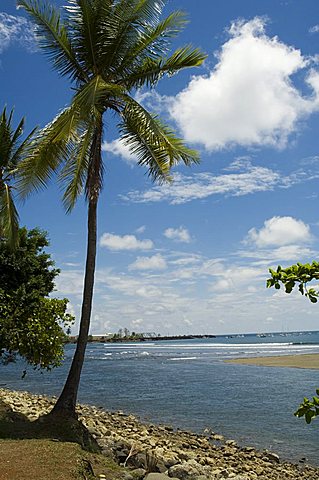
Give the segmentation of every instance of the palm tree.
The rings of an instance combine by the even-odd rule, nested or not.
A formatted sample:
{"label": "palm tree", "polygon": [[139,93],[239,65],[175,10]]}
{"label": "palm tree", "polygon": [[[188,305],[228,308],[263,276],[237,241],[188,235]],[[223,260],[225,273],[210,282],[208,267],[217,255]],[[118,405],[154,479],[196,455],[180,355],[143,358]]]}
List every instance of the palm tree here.
{"label": "palm tree", "polygon": [[70,105],[40,132],[34,143],[32,152],[24,162],[21,170],[20,187],[23,195],[45,186],[49,178],[56,172],[65,187],[63,201],[67,212],[71,211],[81,193],[85,192],[88,207],[87,250],[80,328],[76,350],[66,383],[53,411],[55,413],[75,416],[76,399],[89,331],[93,291],[96,254],[97,230],[97,205],[103,182],[103,162],[101,152],[103,136],[103,120],[106,112],[114,112],[118,118],[118,128],[122,139],[136,157],[139,164],[147,167],[150,178],[160,181],[170,180],[170,168],[179,162],[189,165],[198,161],[197,152],[188,148],[156,115],[150,113],[133,98],[136,90],[144,86],[154,87],[165,74],[171,75],[186,67],[200,66],[205,57],[199,50],[187,45],[168,55],[170,39],[178,34],[186,22],[185,15],[178,11],[161,20],[164,3],[160,0],[69,0],[62,17],[59,10],[40,0],[19,0],[18,5],[23,7],[35,22],[39,43],[60,75],[69,77],[75,92]]}
{"label": "palm tree", "polygon": [[21,160],[25,155],[30,143],[34,130],[22,141],[21,137],[23,133],[24,123],[24,117],[20,122],[15,130],[12,125],[13,109],[8,115],[5,107],[0,116],[0,237],[5,239],[13,250],[18,244],[19,216],[14,202],[13,185],[17,168]]}

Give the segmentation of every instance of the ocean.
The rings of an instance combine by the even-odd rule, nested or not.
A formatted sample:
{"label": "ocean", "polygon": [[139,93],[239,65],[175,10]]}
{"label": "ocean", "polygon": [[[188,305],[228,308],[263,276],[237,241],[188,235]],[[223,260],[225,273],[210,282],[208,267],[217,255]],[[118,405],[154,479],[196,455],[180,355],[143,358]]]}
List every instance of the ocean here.
{"label": "ocean", "polygon": [[[206,428],[242,444],[275,451],[284,459],[296,462],[305,457],[310,464],[319,465],[318,441],[319,437],[319,419],[307,425],[304,420],[296,418],[293,414],[304,396],[312,397],[319,386],[319,370],[252,366],[225,363],[224,360],[241,357],[311,353],[319,353],[319,332],[297,332],[293,333],[277,333],[258,336],[254,334],[219,336],[213,339],[182,340],[119,344],[88,344],[79,395],[79,402],[96,405],[111,410],[120,410],[137,415],[146,422],[169,424],[175,427],[202,433]],[[0,368],[0,385],[8,388],[50,395],[58,395],[63,385],[74,350],[74,345],[67,345],[65,350],[66,358],[63,366],[48,372],[41,373],[29,367],[26,377],[22,379],[21,374],[26,365],[21,361]]]}

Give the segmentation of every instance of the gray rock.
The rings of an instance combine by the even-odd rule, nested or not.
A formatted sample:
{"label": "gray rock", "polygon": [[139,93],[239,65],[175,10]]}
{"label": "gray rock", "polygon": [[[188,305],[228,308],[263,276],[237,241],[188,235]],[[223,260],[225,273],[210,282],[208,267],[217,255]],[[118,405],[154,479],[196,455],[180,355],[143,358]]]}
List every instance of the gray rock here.
{"label": "gray rock", "polygon": [[163,473],[149,473],[145,476],[145,480],[173,480],[165,474]]}
{"label": "gray rock", "polygon": [[265,457],[266,457],[270,460],[275,462],[278,463],[280,462],[280,457],[276,454],[272,452],[265,451],[264,453]]}
{"label": "gray rock", "polygon": [[145,469],[141,468],[139,468],[132,470],[130,473],[134,480],[141,480],[145,477],[146,473],[147,473]]}
{"label": "gray rock", "polygon": [[211,436],[212,439],[218,441],[222,441],[220,442],[224,441],[224,437],[223,435],[215,434]]}
{"label": "gray rock", "polygon": [[170,468],[168,472],[170,477],[175,477],[175,476],[182,480],[189,480],[200,475],[205,475],[205,471],[204,467],[194,460],[189,460],[188,462],[184,462],[181,464],[175,465]]}
{"label": "gray rock", "polygon": [[[123,480],[135,480],[135,477],[130,473],[125,473],[123,477]],[[139,478],[144,478],[142,477],[141,477]]]}

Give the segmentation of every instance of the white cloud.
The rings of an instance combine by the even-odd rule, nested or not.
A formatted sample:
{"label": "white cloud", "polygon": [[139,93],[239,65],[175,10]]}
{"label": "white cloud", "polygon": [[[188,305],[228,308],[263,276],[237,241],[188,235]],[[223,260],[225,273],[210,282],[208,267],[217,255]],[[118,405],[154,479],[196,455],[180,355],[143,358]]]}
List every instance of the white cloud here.
{"label": "white cloud", "polygon": [[187,87],[178,94],[169,112],[177,122],[185,139],[190,142],[201,143],[209,150],[217,150],[235,145],[247,146],[269,146],[280,148],[286,146],[289,135],[296,131],[300,120],[319,108],[318,72],[311,70],[306,76],[306,83],[313,89],[313,95],[305,98],[293,85],[292,76],[309,65],[309,60],[304,58],[300,51],[279,41],[277,37],[271,38],[265,34],[265,22],[263,18],[257,17],[248,22],[240,21],[233,23],[229,31],[231,37],[222,47],[218,55],[219,62],[209,75],[194,76]]}
{"label": "white cloud", "polygon": [[146,228],[146,227],[147,226],[143,225],[141,226],[134,231],[139,234],[140,234],[145,232]]}
{"label": "white cloud", "polygon": [[137,258],[133,263],[129,265],[129,270],[163,270],[167,268],[167,265],[165,259],[160,254],[156,254],[156,255],[149,257],[137,257]]}
{"label": "white cloud", "polygon": [[275,249],[271,251],[273,261],[285,260],[288,261],[300,261],[304,258],[310,259],[318,253],[308,248],[298,245],[286,245]]}
{"label": "white cloud", "polygon": [[133,326],[139,326],[143,323],[143,319],[141,318],[137,318],[139,319],[132,320],[132,322],[131,322]]}
{"label": "white cloud", "polygon": [[36,42],[34,34],[34,28],[31,22],[23,17],[10,15],[4,12],[0,12],[0,53],[10,46],[10,44],[17,43],[32,52],[36,50]]}
{"label": "white cloud", "polygon": [[180,227],[175,229],[173,228],[168,228],[164,231],[164,235],[166,238],[174,240],[180,242],[188,243],[192,240],[191,239],[190,235],[187,229],[181,226]]}
{"label": "white cloud", "polygon": [[159,94],[159,93],[154,90],[148,91],[150,90],[144,91],[138,90],[135,96],[136,101],[142,104],[145,108],[151,112],[156,112],[156,114],[166,113],[170,108],[174,102],[174,98],[169,96]]}
{"label": "white cloud", "polygon": [[318,33],[319,31],[319,25],[317,24],[313,26],[309,29],[310,34],[311,33]]}
{"label": "white cloud", "polygon": [[239,171],[236,174],[232,169],[231,173],[217,175],[207,172],[199,173],[188,176],[177,173],[174,176],[174,183],[167,185],[156,185],[150,189],[145,191],[132,191],[119,197],[125,200],[140,203],[167,201],[171,204],[182,204],[193,200],[206,198],[213,195],[240,196],[262,191],[267,191],[272,190],[276,187],[288,187],[307,178],[302,172],[297,172],[291,176],[287,177],[283,177],[277,172],[265,167],[252,165],[248,162],[244,163],[234,163]]}
{"label": "white cloud", "polygon": [[148,250],[153,248],[153,242],[148,239],[143,240],[139,240],[133,235],[124,235],[122,236],[109,233],[104,233],[101,237],[99,242],[101,247],[105,247],[111,250]]}
{"label": "white cloud", "polygon": [[171,260],[170,263],[171,265],[184,266],[190,265],[192,264],[196,264],[200,262],[202,258],[200,255],[193,253],[188,253],[186,257],[184,253],[183,253],[181,257],[180,257],[175,260]]}
{"label": "white cloud", "polygon": [[248,259],[253,260],[253,265],[264,265],[266,266],[273,265],[276,263],[285,261],[289,262],[296,261],[308,261],[313,258],[317,256],[318,252],[307,247],[300,245],[287,245],[276,248],[260,249],[241,251],[237,251],[236,255]]}
{"label": "white cloud", "polygon": [[264,226],[260,229],[253,228],[249,230],[246,242],[251,243],[259,247],[268,247],[273,246],[280,247],[288,245],[298,244],[300,241],[303,245],[311,240],[310,227],[302,221],[289,216],[281,217],[276,216],[265,221]]}
{"label": "white cloud", "polygon": [[119,138],[109,142],[104,142],[102,145],[102,150],[106,152],[110,152],[112,154],[116,156],[119,156],[128,163],[132,164],[136,164],[137,163],[136,156],[133,155],[130,150],[129,146],[124,143],[120,138]]}
{"label": "white cloud", "polygon": [[225,268],[216,275],[217,279],[211,286],[211,291],[216,292],[223,292],[230,291],[228,292],[239,291],[250,291],[251,287],[257,282],[259,282],[265,278],[265,272],[263,268],[259,267],[242,266],[234,266],[229,268]]}
{"label": "white cloud", "polygon": [[84,275],[82,271],[76,270],[62,270],[55,280],[56,286],[59,291],[63,292],[63,295],[74,295],[77,297],[81,298],[83,287]]}

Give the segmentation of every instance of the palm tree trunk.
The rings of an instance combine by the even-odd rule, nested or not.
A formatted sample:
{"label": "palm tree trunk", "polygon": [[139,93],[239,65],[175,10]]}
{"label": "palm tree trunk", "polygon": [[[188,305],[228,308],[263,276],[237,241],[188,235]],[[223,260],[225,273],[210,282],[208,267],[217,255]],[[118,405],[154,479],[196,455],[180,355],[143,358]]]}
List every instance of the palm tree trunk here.
{"label": "palm tree trunk", "polygon": [[82,309],[80,327],[76,350],[73,359],[66,382],[59,398],[52,411],[52,414],[56,414],[76,417],[75,408],[81,373],[84,361],[85,353],[89,332],[93,293],[96,255],[97,231],[97,200],[90,200],[88,207],[88,232],[87,253],[85,274],[83,296]]}
{"label": "palm tree trunk", "polygon": [[90,160],[86,185],[86,192],[88,203],[88,223],[87,252],[85,273],[80,328],[77,342],[77,346],[66,382],[60,396],[51,413],[75,418],[77,417],[75,409],[81,373],[84,361],[89,332],[92,304],[96,258],[97,236],[97,205],[102,183],[102,164],[101,151],[103,131],[102,115],[97,122],[90,151]]}

